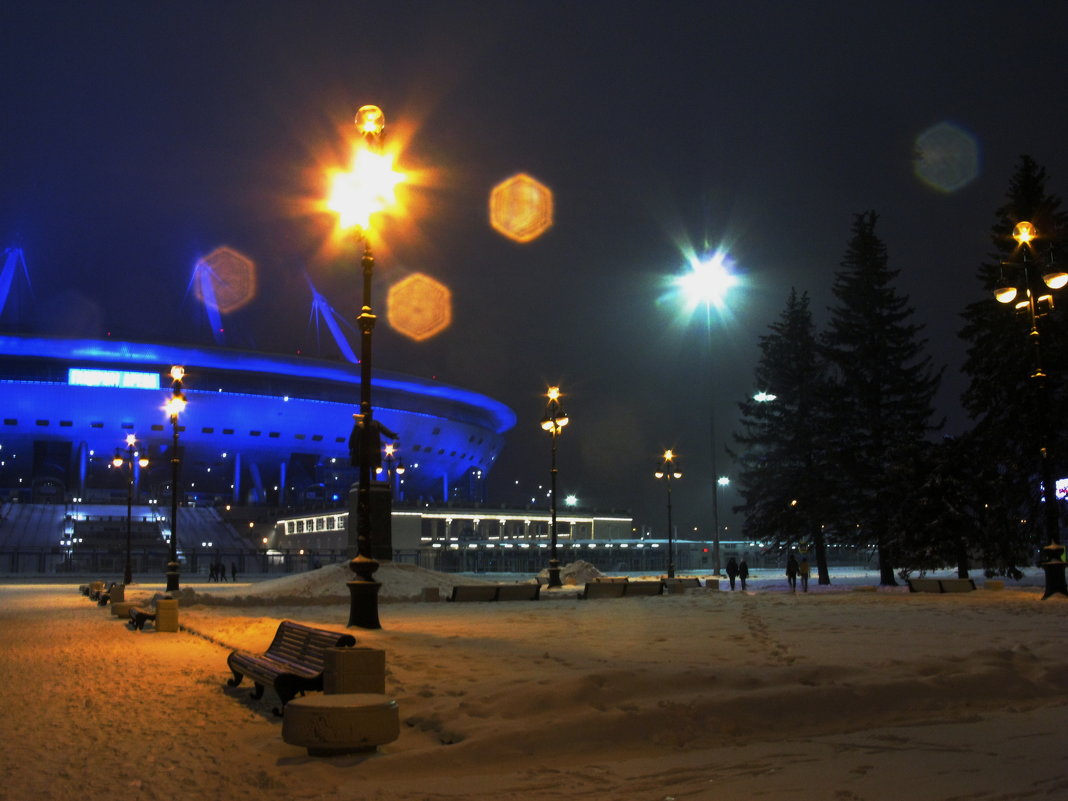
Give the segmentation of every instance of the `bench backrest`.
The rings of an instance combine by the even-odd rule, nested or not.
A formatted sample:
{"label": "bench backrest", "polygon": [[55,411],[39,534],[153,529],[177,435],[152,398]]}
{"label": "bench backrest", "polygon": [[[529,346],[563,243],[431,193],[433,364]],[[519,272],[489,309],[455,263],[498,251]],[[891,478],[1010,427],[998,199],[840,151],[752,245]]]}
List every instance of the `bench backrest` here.
{"label": "bench backrest", "polygon": [[324,649],[334,647],[351,647],[357,643],[352,635],[311,627],[291,621],[285,620],[280,623],[273,640],[266,653],[270,656],[304,665],[321,670],[324,665]]}
{"label": "bench backrest", "polygon": [[663,585],[661,581],[653,581],[646,580],[630,582],[625,585],[625,596],[642,596],[661,595],[663,591]]}
{"label": "bench backrest", "polygon": [[525,583],[521,584],[503,584],[497,586],[496,601],[511,601],[538,600],[540,593],[540,585],[533,583]]}
{"label": "bench backrest", "polygon": [[587,582],[582,593],[582,597],[586,599],[613,598],[618,598],[623,597],[624,593],[629,585],[627,582]]}
{"label": "bench backrest", "polygon": [[484,601],[492,601],[496,600],[497,594],[497,585],[457,585],[452,588],[450,600],[455,602]]}

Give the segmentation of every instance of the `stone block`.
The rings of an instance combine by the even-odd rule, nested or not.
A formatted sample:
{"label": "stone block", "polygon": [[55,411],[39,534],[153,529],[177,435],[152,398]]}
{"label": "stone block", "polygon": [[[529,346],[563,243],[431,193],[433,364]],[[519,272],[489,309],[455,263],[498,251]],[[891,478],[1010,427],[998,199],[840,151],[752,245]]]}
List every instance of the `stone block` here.
{"label": "stone block", "polygon": [[385,652],[379,649],[360,647],[348,647],[346,648],[324,648],[324,663],[323,688],[325,694],[385,693]]}
{"label": "stone block", "polygon": [[155,630],[158,632],[178,632],[178,599],[161,599],[156,602],[156,609]]}
{"label": "stone block", "polygon": [[287,744],[306,747],[311,756],[330,756],[372,750],[399,738],[399,711],[396,701],[382,694],[364,693],[331,694],[315,694],[297,698],[286,704],[281,736]]}

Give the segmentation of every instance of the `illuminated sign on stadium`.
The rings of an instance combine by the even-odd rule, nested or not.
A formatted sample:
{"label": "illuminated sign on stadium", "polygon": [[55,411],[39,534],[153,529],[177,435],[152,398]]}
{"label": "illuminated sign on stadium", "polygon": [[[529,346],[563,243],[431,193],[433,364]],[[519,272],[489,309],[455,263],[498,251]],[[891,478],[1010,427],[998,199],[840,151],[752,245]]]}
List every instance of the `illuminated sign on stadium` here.
{"label": "illuminated sign on stadium", "polygon": [[160,389],[160,377],[158,373],[154,373],[86,368],[68,368],[68,384],[78,386],[146,389]]}

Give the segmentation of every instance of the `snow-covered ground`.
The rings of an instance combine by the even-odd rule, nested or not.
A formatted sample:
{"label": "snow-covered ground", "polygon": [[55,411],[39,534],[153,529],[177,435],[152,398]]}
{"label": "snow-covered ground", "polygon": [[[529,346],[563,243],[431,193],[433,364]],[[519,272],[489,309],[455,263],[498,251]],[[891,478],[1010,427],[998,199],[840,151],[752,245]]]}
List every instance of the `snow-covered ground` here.
{"label": "snow-covered ground", "polygon": [[[245,687],[227,688],[226,656],[231,647],[264,650],[281,618],[344,631],[348,613],[341,565],[253,584],[187,584],[180,614],[183,633],[136,632],[77,592],[77,585],[0,582],[0,681],[4,685],[0,801],[41,798],[417,800],[574,798],[655,801],[670,799],[818,799],[839,800],[1068,798],[1068,779],[1063,770],[1068,687],[1068,597],[1042,599],[1040,573],[1005,589],[946,595],[910,594],[903,590],[852,591],[852,584],[874,584],[872,575],[834,575],[834,585],[792,595],[779,575],[754,575],[748,593],[698,589],[668,596],[580,602],[567,587],[536,603],[421,603],[409,601],[428,585],[447,590],[458,578],[389,564],[382,568],[381,630],[352,629],[359,643],[386,651],[388,693],[400,703],[402,735],[374,755],[316,758],[283,742],[271,692],[254,702]],[[145,583],[129,594],[146,598],[163,587]]]}

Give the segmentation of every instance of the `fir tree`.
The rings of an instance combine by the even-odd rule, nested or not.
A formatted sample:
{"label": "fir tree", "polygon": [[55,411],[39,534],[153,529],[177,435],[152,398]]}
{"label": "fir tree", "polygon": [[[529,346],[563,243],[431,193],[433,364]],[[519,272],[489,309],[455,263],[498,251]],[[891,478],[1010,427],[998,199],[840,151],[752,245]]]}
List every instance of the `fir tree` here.
{"label": "fir tree", "polygon": [[760,399],[748,398],[740,404],[741,430],[733,436],[738,448],[739,475],[736,483],[745,503],[736,510],[744,512],[743,536],[772,543],[783,549],[810,543],[814,547],[819,584],[830,584],[822,525],[825,498],[824,485],[826,456],[823,433],[827,430],[821,408],[826,371],[820,354],[809,306],[809,296],[792,289],[779,320],[769,326],[770,333],[760,338],[761,356],[754,373],[755,388],[762,393]]}
{"label": "fir tree", "polygon": [[839,305],[832,308],[829,326],[822,337],[826,359],[833,365],[832,389],[828,396],[836,428],[834,489],[836,526],[841,536],[860,544],[874,543],[878,550],[881,584],[894,584],[894,550],[900,531],[892,525],[893,513],[909,490],[892,466],[908,461],[931,430],[932,404],[942,372],[933,370],[930,357],[924,355],[925,340],[920,338],[922,327],[909,321],[913,313],[906,296],[899,294],[892,284],[900,272],[889,268],[885,244],[874,234],[877,217],[874,211],[855,215],[851,239],[832,288]]}

